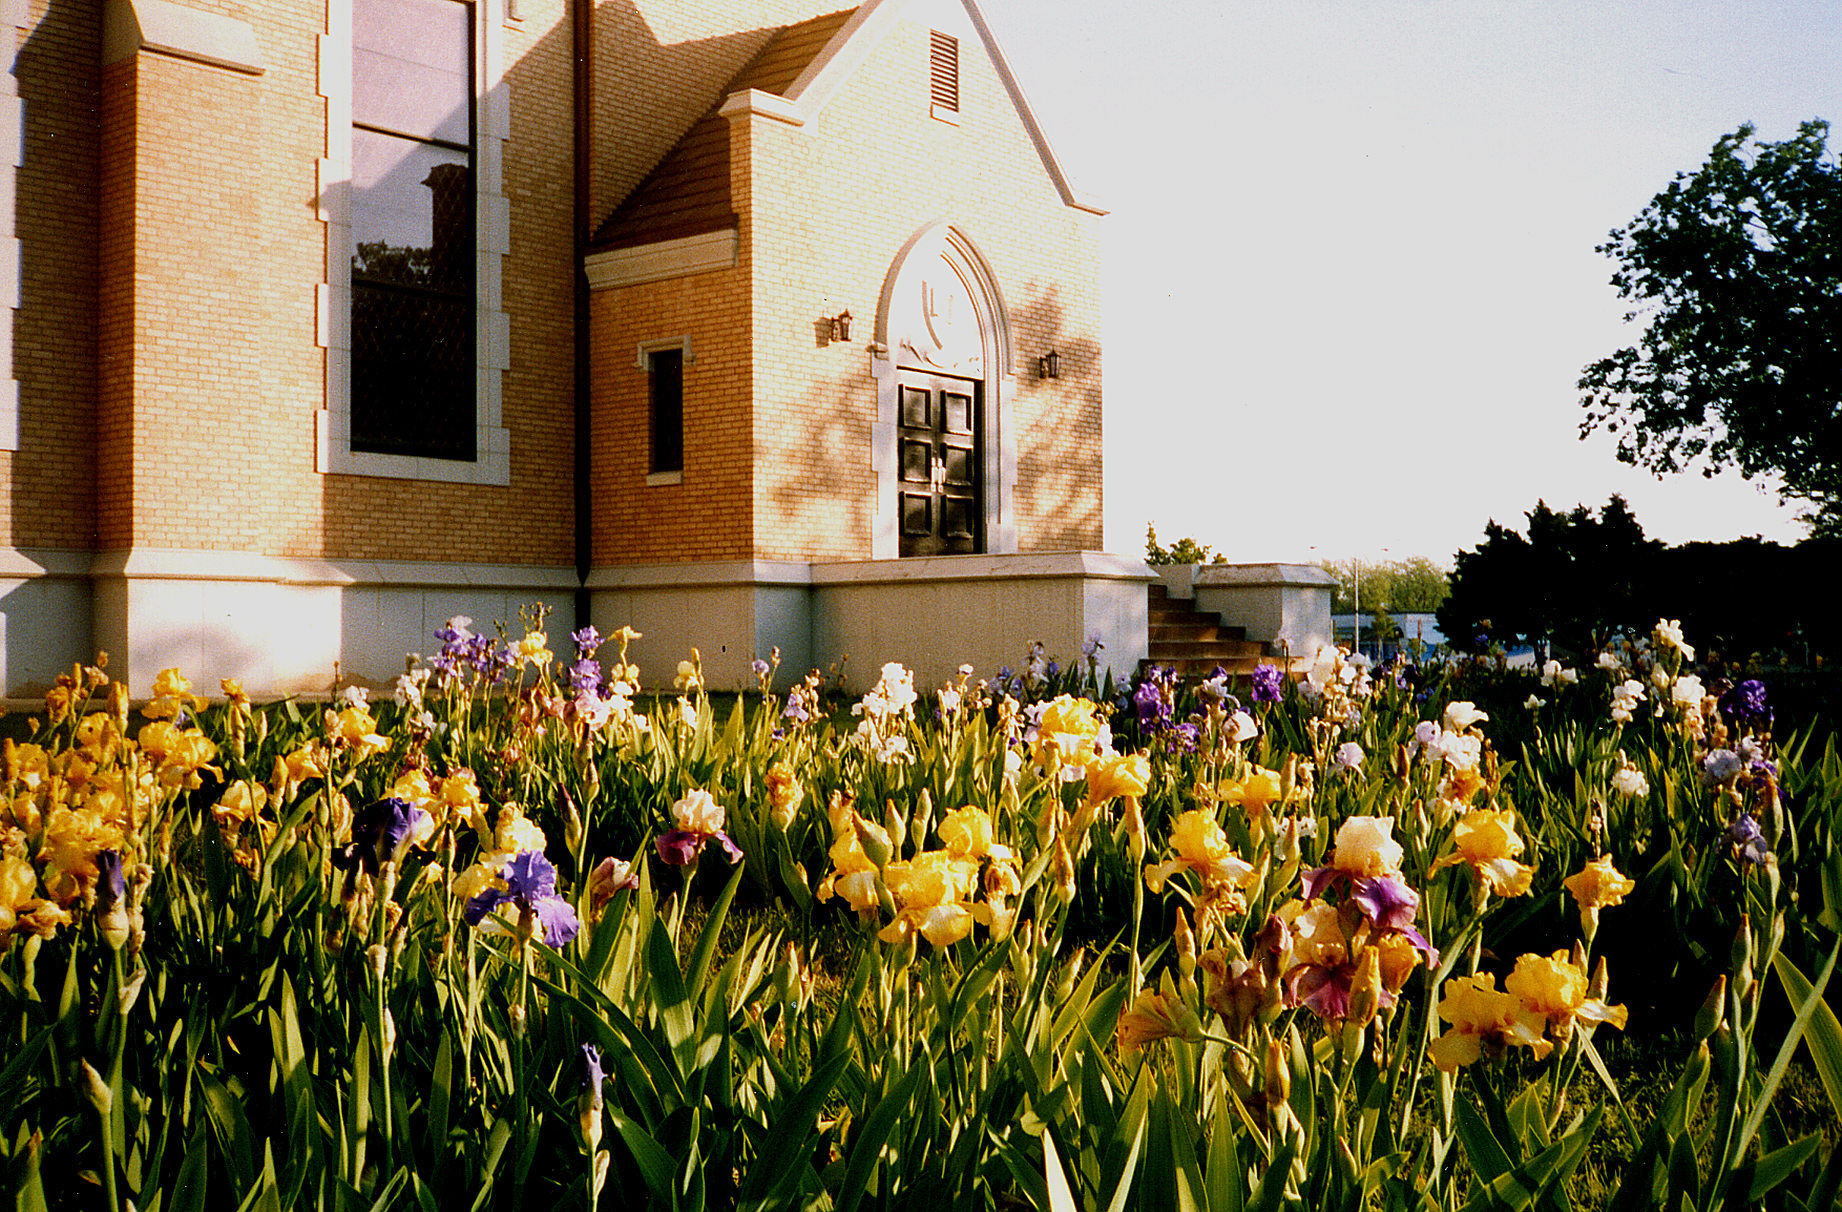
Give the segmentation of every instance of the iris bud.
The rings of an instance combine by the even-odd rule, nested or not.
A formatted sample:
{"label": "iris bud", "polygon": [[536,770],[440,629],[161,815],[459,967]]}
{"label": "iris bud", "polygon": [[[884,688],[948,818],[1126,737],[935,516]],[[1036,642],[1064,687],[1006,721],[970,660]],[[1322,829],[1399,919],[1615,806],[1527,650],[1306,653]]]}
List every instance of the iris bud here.
{"label": "iris bud", "polygon": [[1290,1075],[1286,1052],[1280,1041],[1275,1039],[1269,1041],[1265,1059],[1264,1089],[1269,1107],[1288,1102],[1290,1089]]}
{"label": "iris bud", "polygon": [[890,861],[892,849],[888,835],[881,830],[853,815],[852,821],[859,843],[866,857],[880,870]]}
{"label": "iris bud", "polygon": [[1694,1037],[1698,1040],[1705,1040],[1724,1024],[1727,983],[1725,974],[1717,977],[1694,1019]]}
{"label": "iris bud", "polygon": [[99,1073],[87,1060],[82,1060],[81,1066],[87,1098],[105,1119],[112,1111],[113,1093]]}
{"label": "iris bud", "polygon": [[1736,991],[1742,994],[1751,986],[1753,978],[1751,967],[1753,948],[1748,915],[1742,914],[1739,928],[1735,936],[1731,951],[1731,963]]}

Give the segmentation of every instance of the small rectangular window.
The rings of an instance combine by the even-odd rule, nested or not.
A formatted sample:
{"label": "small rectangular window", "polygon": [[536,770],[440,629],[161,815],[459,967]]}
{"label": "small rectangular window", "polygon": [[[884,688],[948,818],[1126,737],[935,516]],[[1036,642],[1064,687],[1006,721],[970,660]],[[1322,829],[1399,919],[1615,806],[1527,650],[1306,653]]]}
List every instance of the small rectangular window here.
{"label": "small rectangular window", "polygon": [[931,103],[936,109],[957,113],[960,107],[959,78],[959,43],[956,37],[931,30]]}
{"label": "small rectangular window", "polygon": [[653,350],[650,355],[650,473],[682,472],[683,467],[683,350],[679,348]]}

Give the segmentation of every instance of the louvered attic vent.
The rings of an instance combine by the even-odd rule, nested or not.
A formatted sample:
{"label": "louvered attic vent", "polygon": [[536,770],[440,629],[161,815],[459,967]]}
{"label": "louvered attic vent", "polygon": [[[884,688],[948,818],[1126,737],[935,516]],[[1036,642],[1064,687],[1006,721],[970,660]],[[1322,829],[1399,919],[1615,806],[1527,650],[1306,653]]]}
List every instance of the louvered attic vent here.
{"label": "louvered attic vent", "polygon": [[931,100],[934,110],[957,114],[960,107],[959,82],[959,44],[957,38],[937,31],[931,31]]}

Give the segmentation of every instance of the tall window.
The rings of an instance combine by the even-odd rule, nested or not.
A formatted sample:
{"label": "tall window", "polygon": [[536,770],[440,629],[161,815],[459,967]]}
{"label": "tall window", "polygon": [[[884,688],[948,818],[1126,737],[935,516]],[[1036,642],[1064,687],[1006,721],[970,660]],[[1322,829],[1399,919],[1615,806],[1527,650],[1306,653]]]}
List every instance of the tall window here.
{"label": "tall window", "polygon": [[476,284],[472,9],[456,0],[354,0],[351,183],[351,450],[462,460],[476,459]]}
{"label": "tall window", "polygon": [[654,349],[650,354],[650,473],[682,472],[683,467],[683,370],[684,354],[682,348]]}

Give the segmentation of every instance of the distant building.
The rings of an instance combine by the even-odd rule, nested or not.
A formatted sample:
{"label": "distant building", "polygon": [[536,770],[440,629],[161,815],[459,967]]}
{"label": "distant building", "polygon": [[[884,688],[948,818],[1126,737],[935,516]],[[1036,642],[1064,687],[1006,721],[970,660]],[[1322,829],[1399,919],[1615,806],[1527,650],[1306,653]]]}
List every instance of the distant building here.
{"label": "distant building", "polygon": [[[1438,629],[1435,615],[1431,612],[1408,612],[1389,615],[1399,634],[1388,640],[1378,640],[1373,631],[1374,615],[1364,611],[1361,615],[1362,628],[1361,635],[1362,650],[1373,658],[1380,660],[1389,659],[1398,651],[1411,651],[1416,640],[1429,652],[1445,643],[1444,637]],[[1338,644],[1349,645],[1354,641],[1356,616],[1348,612],[1332,616]]]}

